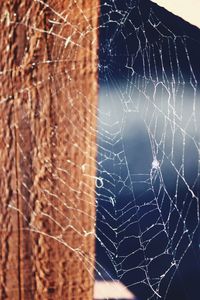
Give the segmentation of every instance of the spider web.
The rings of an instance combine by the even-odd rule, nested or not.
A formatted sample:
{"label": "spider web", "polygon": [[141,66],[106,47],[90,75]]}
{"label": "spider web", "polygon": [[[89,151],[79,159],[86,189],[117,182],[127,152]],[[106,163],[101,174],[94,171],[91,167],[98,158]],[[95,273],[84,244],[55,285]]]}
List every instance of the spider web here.
{"label": "spider web", "polygon": [[[199,48],[199,40],[180,29],[179,21],[172,19],[174,26],[169,23],[163,11],[145,1],[127,1],[123,4],[119,1],[106,1],[103,5],[101,19],[101,30],[102,44],[100,44],[100,82],[99,145],[97,195],[98,202],[97,213],[97,249],[100,248],[97,257],[101,261],[102,252],[105,252],[104,259],[115,278],[119,279],[142,299],[180,299],[169,289],[179,272],[187,273],[187,264],[181,269],[186,254],[192,249],[193,254],[187,261],[195,260],[197,264],[198,242],[195,237],[199,224],[199,112],[199,77],[194,58],[195,54],[194,47]],[[185,277],[183,281],[188,289]]]}
{"label": "spider web", "polygon": [[[79,235],[94,235],[97,242],[97,251],[96,274],[103,280],[120,280],[141,299],[169,299],[174,279],[181,268],[186,256],[190,254],[188,262],[199,267],[199,180],[200,168],[199,119],[199,64],[196,60],[196,54],[200,48],[200,36],[198,29],[192,28],[193,35],[184,22],[173,16],[173,25],[167,20],[168,14],[148,1],[130,1],[108,0],[100,4],[100,33],[99,64],[100,101],[98,111],[98,148],[96,186],[96,213],[97,217],[96,232],[74,227],[76,205],[71,205],[71,220],[66,219],[66,224],[58,224],[63,232],[69,230],[80,230]],[[38,25],[31,26],[31,30],[41,32],[48,36],[53,35],[61,48],[73,44],[73,35],[77,34],[79,24],[71,24],[72,35],[68,36],[58,29],[65,13],[61,14],[41,0],[36,0],[45,10],[47,6],[55,18],[49,21],[54,24],[49,31],[43,32]],[[85,255],[78,246],[74,250],[62,234],[53,238],[75,252],[80,259]],[[61,61],[60,57],[45,61],[40,61],[36,64],[56,65]],[[67,57],[61,58],[67,62],[76,60],[76,52],[71,51]],[[64,167],[57,172],[63,182],[67,177],[62,173],[70,173]],[[91,176],[87,172],[87,165],[78,166],[86,176]],[[50,80],[59,80],[61,74],[68,76],[62,70]],[[94,259],[87,256],[86,267],[90,273],[89,265]],[[39,228],[27,221],[31,229],[41,233]],[[34,210],[34,215],[40,214],[45,216],[45,212]],[[8,101],[9,96],[1,100],[1,105]],[[81,38],[77,47],[84,48]],[[76,124],[72,120],[72,126],[76,131]],[[21,23],[29,26],[24,18]],[[14,202],[10,207],[17,210]],[[99,7],[91,7],[95,12]],[[84,36],[88,32],[82,32],[80,36]],[[68,161],[69,165],[73,165],[74,161]],[[51,217],[53,222],[57,222],[56,218]],[[42,82],[35,82],[36,87]],[[184,264],[183,273],[187,270]],[[95,127],[90,130],[95,133]],[[8,23],[10,17],[6,16]],[[59,206],[56,210],[59,214]]]}

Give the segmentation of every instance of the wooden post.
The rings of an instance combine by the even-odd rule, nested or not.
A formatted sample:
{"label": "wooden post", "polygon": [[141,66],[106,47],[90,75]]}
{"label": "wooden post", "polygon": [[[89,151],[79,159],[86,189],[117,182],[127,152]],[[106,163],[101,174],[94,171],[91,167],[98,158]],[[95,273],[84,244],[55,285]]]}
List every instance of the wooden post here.
{"label": "wooden post", "polygon": [[0,56],[0,219],[0,299],[20,300],[47,299],[67,299],[82,300],[93,299],[95,196],[96,134],[95,136],[97,95],[97,53],[98,1],[72,0],[34,0],[4,0],[0,7]]}

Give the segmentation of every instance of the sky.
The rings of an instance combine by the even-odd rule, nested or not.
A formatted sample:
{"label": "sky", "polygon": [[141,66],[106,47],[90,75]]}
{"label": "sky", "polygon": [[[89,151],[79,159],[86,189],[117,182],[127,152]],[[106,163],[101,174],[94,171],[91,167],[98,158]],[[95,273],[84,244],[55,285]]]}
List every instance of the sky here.
{"label": "sky", "polygon": [[200,0],[155,0],[151,0],[151,1],[156,3],[161,6],[165,8],[169,11],[176,15],[177,15],[185,20],[190,23],[200,28]]}

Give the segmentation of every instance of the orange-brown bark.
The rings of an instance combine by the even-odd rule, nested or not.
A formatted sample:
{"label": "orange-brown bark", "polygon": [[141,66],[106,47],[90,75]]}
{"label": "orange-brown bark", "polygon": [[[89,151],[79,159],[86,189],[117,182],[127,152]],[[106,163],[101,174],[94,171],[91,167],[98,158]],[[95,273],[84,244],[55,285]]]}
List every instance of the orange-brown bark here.
{"label": "orange-brown bark", "polygon": [[2,1],[0,12],[1,17],[0,30],[1,39],[0,44],[0,149],[0,228],[1,234],[0,251],[0,299],[20,300],[39,299],[92,299],[94,258],[95,188],[94,178],[95,174],[96,142],[95,129],[97,93],[97,41],[98,1],[67,0],[61,1],[16,1]]}

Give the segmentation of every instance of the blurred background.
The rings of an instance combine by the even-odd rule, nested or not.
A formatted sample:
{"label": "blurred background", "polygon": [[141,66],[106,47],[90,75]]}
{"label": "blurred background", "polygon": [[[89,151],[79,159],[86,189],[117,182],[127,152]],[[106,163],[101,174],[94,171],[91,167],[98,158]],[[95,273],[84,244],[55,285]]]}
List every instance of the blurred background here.
{"label": "blurred background", "polygon": [[[120,283],[127,299],[135,299],[144,300],[149,299],[188,300],[198,299],[200,291],[199,220],[199,186],[200,156],[199,131],[200,121],[199,117],[200,107],[199,89],[200,77],[200,29],[190,24],[148,0],[106,0],[101,0],[99,66],[100,100],[98,118],[98,153],[96,189],[97,203],[96,274],[96,282]],[[107,296],[107,299],[126,299],[119,291],[118,296]]]}

